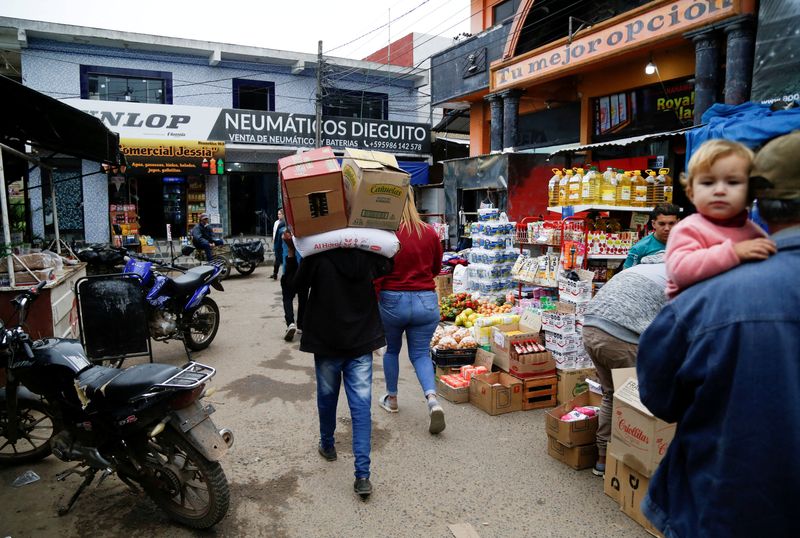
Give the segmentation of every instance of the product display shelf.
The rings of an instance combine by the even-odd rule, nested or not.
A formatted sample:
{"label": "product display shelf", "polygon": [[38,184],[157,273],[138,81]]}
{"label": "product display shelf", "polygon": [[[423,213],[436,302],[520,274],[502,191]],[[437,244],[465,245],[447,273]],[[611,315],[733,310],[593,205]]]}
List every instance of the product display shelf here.
{"label": "product display shelf", "polygon": [[[626,206],[606,205],[591,204],[587,205],[566,206],[572,208],[573,213],[578,213],[591,210],[608,211],[641,212],[645,212],[648,213],[653,210],[653,206],[642,207]],[[561,206],[552,206],[547,208],[549,211],[561,214],[565,208]]]}
{"label": "product display shelf", "polygon": [[623,260],[627,259],[627,254],[611,255],[593,254],[588,255],[588,260]]}

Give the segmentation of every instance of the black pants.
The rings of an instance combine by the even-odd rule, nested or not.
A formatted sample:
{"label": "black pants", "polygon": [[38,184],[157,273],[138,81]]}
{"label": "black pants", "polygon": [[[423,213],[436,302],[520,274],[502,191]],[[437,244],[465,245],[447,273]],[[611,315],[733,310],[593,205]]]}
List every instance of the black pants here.
{"label": "black pants", "polygon": [[280,279],[285,320],[287,326],[295,322],[293,302],[295,295],[298,300],[297,321],[297,328],[302,330],[303,319],[307,298],[307,290],[295,290],[293,283],[294,277],[297,271],[298,265],[297,259],[293,256],[287,256],[284,272]]}
{"label": "black pants", "polygon": [[275,257],[273,273],[273,278],[277,276],[281,265],[282,259],[282,253],[275,251]]}

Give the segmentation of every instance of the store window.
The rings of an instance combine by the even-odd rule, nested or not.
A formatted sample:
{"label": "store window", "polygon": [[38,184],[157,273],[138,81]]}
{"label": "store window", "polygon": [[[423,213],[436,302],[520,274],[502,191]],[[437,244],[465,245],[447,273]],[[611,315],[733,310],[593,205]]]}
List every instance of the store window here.
{"label": "store window", "polygon": [[506,0],[492,7],[493,19],[492,18],[494,24],[498,24],[504,20],[514,15],[517,11],[521,3],[521,0]]}
{"label": "store window", "polygon": [[266,111],[274,111],[275,107],[275,86],[273,82],[260,81],[241,79],[233,79],[233,108],[238,109]]}
{"label": "store window", "polygon": [[121,101],[160,104],[172,104],[172,73],[166,72],[81,65],[80,69],[81,99],[87,99],[109,101]]}
{"label": "store window", "polygon": [[323,115],[327,116],[350,117],[364,119],[373,119],[384,120],[388,119],[388,94],[362,91],[327,88],[323,104]]}
{"label": "store window", "polygon": [[571,103],[557,104],[548,103],[548,109],[520,116],[518,130],[518,147],[540,147],[577,142],[580,138],[580,101]]}

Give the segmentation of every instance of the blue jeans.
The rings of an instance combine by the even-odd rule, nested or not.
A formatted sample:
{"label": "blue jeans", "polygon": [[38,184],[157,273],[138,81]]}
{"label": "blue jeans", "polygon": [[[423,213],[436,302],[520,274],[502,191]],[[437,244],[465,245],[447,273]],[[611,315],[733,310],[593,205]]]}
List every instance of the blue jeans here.
{"label": "blue jeans", "polygon": [[334,446],[334,434],[336,426],[336,413],[340,387],[343,380],[351,416],[352,426],[352,448],[355,459],[355,478],[370,478],[371,417],[372,353],[351,359],[325,357],[315,354],[315,365],[317,385],[317,402],[320,424],[320,441],[323,447],[327,449]]}
{"label": "blue jeans", "polygon": [[379,306],[387,343],[387,349],[383,358],[384,371],[388,395],[396,396],[399,372],[399,353],[402,347],[402,336],[405,331],[408,346],[408,354],[425,396],[436,393],[434,370],[430,355],[430,341],[440,319],[437,295],[432,291],[381,291]]}

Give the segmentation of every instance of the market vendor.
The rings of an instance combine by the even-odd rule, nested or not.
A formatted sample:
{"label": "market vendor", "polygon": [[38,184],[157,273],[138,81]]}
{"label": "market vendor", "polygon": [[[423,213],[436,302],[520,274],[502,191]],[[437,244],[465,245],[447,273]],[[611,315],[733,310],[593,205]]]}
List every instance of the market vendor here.
{"label": "market vendor", "polygon": [[206,257],[206,261],[211,261],[212,257],[212,251],[211,244],[222,245],[224,242],[220,239],[215,238],[209,224],[209,218],[208,214],[204,213],[200,215],[200,221],[195,225],[191,231],[192,242],[195,247],[204,250]]}
{"label": "market vendor", "polygon": [[649,225],[654,231],[639,241],[631,248],[623,265],[624,270],[640,263],[643,258],[659,252],[665,251],[670,231],[674,225],[678,223],[681,208],[672,204],[660,204],[653,209],[650,215]]}

